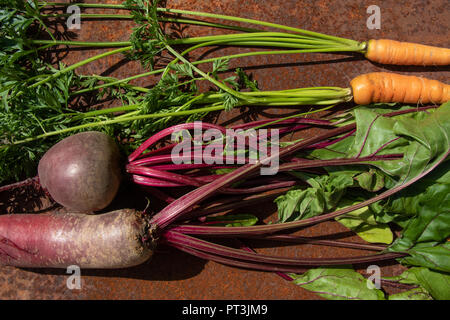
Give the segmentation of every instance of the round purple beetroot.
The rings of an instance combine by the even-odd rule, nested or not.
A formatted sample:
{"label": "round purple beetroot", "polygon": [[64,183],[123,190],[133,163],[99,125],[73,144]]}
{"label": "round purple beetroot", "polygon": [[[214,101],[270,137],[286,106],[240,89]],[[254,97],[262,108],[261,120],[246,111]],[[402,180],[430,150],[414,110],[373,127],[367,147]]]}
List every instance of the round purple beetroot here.
{"label": "round purple beetroot", "polygon": [[62,140],[47,151],[41,159],[38,166],[38,173],[41,185],[45,188],[54,200],[65,207],[74,211],[89,213],[100,210],[108,206],[116,195],[121,181],[120,154],[117,146],[112,138],[101,132],[91,131],[73,135]]}

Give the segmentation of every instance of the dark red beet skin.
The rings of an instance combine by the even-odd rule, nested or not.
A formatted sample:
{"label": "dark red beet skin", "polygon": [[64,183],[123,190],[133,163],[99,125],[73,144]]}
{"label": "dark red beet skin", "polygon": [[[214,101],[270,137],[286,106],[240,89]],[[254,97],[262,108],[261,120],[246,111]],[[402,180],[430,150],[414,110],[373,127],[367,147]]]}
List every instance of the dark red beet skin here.
{"label": "dark red beet skin", "polygon": [[82,268],[92,268],[107,269],[124,268],[138,265],[148,260],[152,255],[155,243],[147,240],[151,229],[146,219],[138,212],[128,209],[123,209],[99,215],[88,215],[76,213],[24,214],[0,215],[0,265],[37,268],[66,268],[71,265],[76,265]]}
{"label": "dark red beet skin", "polygon": [[89,213],[103,209],[109,205],[116,195],[121,181],[120,156],[118,148],[113,139],[101,132],[92,131],[77,134],[64,139],[49,149],[39,162],[38,171],[40,182],[56,202],[73,211]]}

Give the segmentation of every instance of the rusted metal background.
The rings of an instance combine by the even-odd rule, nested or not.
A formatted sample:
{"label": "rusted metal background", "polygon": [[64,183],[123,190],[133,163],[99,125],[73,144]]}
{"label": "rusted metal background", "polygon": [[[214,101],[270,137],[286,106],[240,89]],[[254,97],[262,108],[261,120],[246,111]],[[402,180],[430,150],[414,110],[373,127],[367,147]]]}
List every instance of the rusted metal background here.
{"label": "rusted metal background", "polygon": [[[66,285],[68,277],[64,270],[37,270],[0,267],[0,299],[285,299],[320,299],[317,295],[302,289],[272,273],[243,270],[201,260],[173,249],[161,246],[152,261],[138,267],[121,270],[82,270],[82,290],[69,290]],[[277,1],[273,0],[186,0],[182,1],[168,0],[166,7],[202,11],[252,18],[288,25],[362,41],[372,38],[386,38],[449,47],[450,12],[447,0],[413,0],[409,1],[381,0],[360,1],[298,0]],[[384,70],[423,76],[447,82],[449,77],[449,67],[435,68],[380,66],[365,60],[361,56],[340,54],[296,54],[294,55],[250,57],[232,61],[231,67],[241,67],[250,72],[259,83],[261,89],[272,90],[311,86],[348,86],[350,79],[362,73]],[[81,30],[71,30],[78,40],[97,41],[126,41],[133,26],[129,21],[115,20],[111,21],[82,21]],[[274,247],[265,244],[254,248],[259,252],[300,257],[322,257],[360,255],[361,251],[309,245]],[[126,61],[122,56],[111,56],[78,69],[78,73],[89,74],[94,73],[122,78],[143,71],[138,63]],[[357,242],[362,241],[339,224],[332,222],[326,222],[297,233],[308,236],[329,235],[329,239],[338,239]],[[147,203],[143,197],[136,197],[136,189],[122,192],[114,205],[141,208]],[[70,64],[103,51],[99,50],[63,50],[59,54],[65,63]],[[381,10],[381,29],[369,30],[365,24],[369,15],[366,11],[369,5],[378,5]],[[275,207],[268,203],[257,207],[245,208],[239,211],[260,215],[266,219],[275,212]],[[241,109],[220,116],[218,122],[223,124],[237,121],[246,111]],[[382,276],[398,275],[404,269],[393,262],[382,265]],[[31,209],[40,195],[26,194],[15,207]],[[218,32],[208,28],[190,27],[182,31],[183,35],[197,36]],[[247,50],[236,48],[225,48],[205,53],[209,56]],[[256,116],[260,117],[291,111],[278,109],[267,109]],[[146,86],[151,84],[154,79],[146,78],[133,83]],[[85,9],[85,13],[111,12],[111,10],[99,10]],[[47,205],[46,199],[42,198],[41,208]],[[366,266],[360,266],[358,270],[364,274]],[[120,1],[101,1],[105,3],[120,3]],[[2,211],[10,209],[3,204]]]}

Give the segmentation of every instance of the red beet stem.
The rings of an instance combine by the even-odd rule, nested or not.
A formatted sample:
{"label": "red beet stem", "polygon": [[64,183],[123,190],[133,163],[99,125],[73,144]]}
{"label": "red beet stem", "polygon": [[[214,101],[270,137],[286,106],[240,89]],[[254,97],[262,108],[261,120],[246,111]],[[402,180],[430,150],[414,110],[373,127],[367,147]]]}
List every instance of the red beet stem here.
{"label": "red beet stem", "polygon": [[417,176],[406,182],[369,199],[348,207],[326,214],[314,217],[296,221],[267,225],[244,227],[236,227],[230,228],[201,226],[183,225],[176,226],[173,230],[185,234],[201,234],[206,235],[211,234],[224,236],[225,235],[232,236],[230,235],[236,236],[244,234],[253,234],[257,235],[268,234],[280,231],[312,225],[335,218],[339,216],[364,207],[388,197],[402,190],[420,179],[429,173],[447,158],[450,153],[448,150],[435,164]]}
{"label": "red beet stem", "polygon": [[[179,132],[183,130],[190,130],[195,128],[199,124],[193,123],[186,123],[184,124],[174,125],[159,132],[147,140],[140,146],[128,157],[128,161],[131,162],[138,158],[148,148],[165,137],[172,134],[172,133]],[[222,132],[227,131],[221,126],[201,122],[201,129],[216,129]]]}
{"label": "red beet stem", "polygon": [[345,241],[341,241],[322,239],[314,237],[305,237],[289,235],[279,235],[257,236],[244,236],[246,235],[240,237],[242,237],[250,239],[265,240],[285,242],[294,243],[303,243],[308,244],[329,246],[346,248],[355,249],[365,250],[382,251],[386,249],[386,247],[382,245],[368,244],[364,243],[357,243]]}
{"label": "red beet stem", "polygon": [[376,161],[397,160],[403,158],[403,154],[389,154],[391,155],[371,156],[359,158],[342,158],[326,160],[316,160],[302,159],[298,158],[290,163],[286,163],[280,164],[278,172],[283,172],[292,170],[296,170],[308,168],[314,168],[332,166],[339,166],[357,164],[365,164]]}
{"label": "red beet stem", "polygon": [[286,192],[290,188],[283,188],[285,189],[272,190],[268,193],[246,196],[238,196],[226,197],[223,201],[222,199],[216,200],[211,204],[203,207],[198,208],[183,216],[181,220],[188,220],[200,217],[237,209],[255,204],[259,204],[267,200],[271,200]]}
{"label": "red beet stem", "polygon": [[[251,248],[238,239],[235,240],[239,243],[241,249],[250,252],[256,253],[256,251]],[[275,273],[279,276],[285,280],[289,281],[293,281],[293,278],[287,274],[288,273],[276,271]]]}
{"label": "red beet stem", "polygon": [[143,186],[154,187],[166,187],[164,188],[171,187],[181,187],[185,184],[181,184],[152,178],[138,175],[131,175],[131,180],[135,183]]}
{"label": "red beet stem", "polygon": [[[168,226],[180,215],[187,209],[218,192],[218,190],[242,179],[252,174],[264,165],[263,164],[262,159],[254,164],[250,164],[244,165],[230,173],[223,176],[211,183],[200,187],[179,198],[178,200],[173,202],[153,217],[152,223],[158,226],[162,229]],[[339,135],[355,128],[355,124],[350,124],[339,128],[332,129],[323,134],[295,143],[282,149],[277,153],[273,154],[265,159],[268,163],[277,157],[281,158],[289,155],[307,146],[318,142],[333,136]]]}
{"label": "red beet stem", "polygon": [[151,178],[158,179],[165,181],[176,183],[182,185],[189,185],[198,187],[204,183],[188,176],[165,171],[156,170],[151,168],[146,167],[134,166],[127,165],[126,168],[127,172],[132,174],[144,176]]}
{"label": "red beet stem", "polygon": [[261,263],[255,263],[249,262],[228,258],[222,256],[204,252],[196,249],[176,243],[171,243],[170,246],[194,256],[203,259],[212,261],[226,265],[242,268],[254,270],[273,272],[282,272],[303,273],[309,269],[305,267],[286,266],[268,265]]}

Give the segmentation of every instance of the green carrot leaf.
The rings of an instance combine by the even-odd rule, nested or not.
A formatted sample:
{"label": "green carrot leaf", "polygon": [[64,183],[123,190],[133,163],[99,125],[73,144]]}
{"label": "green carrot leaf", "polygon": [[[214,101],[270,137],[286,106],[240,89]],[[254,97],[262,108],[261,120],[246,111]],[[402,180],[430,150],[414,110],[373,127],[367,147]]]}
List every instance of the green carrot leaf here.
{"label": "green carrot leaf", "polygon": [[229,93],[224,93],[223,98],[224,110],[226,111],[230,111],[239,104],[239,99]]}
{"label": "green carrot leaf", "polygon": [[241,83],[242,87],[250,89],[252,91],[260,91],[258,87],[258,83],[256,80],[252,80],[250,76],[245,73],[241,68],[237,68],[236,70],[236,74],[237,74],[239,78],[239,82]]}
{"label": "green carrot leaf", "polygon": [[228,71],[229,67],[229,59],[222,58],[213,61],[212,69],[211,73],[213,76],[217,76],[218,73]]}

